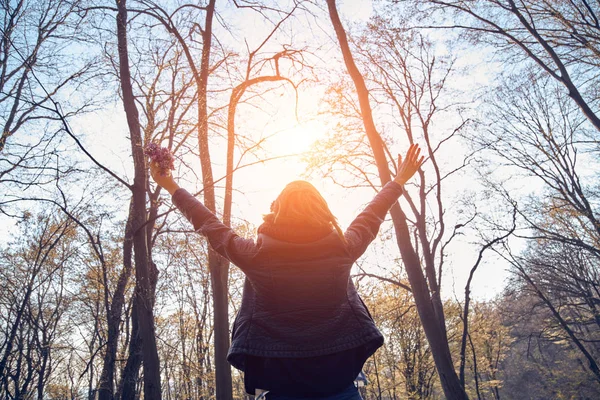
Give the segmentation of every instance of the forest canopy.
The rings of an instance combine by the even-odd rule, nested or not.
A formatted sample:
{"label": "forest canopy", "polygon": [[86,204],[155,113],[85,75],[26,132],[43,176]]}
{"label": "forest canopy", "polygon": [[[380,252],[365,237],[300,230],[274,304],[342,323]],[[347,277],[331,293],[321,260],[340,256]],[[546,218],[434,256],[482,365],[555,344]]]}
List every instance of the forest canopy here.
{"label": "forest canopy", "polygon": [[248,399],[242,373],[226,363],[232,325],[241,303],[245,275],[216,252],[175,207],[170,194],[152,181],[144,148],[151,142],[168,149],[174,158],[173,177],[241,237],[253,238],[279,192],[290,180],[307,179],[324,195],[343,230],[397,171],[398,156],[417,142],[426,160],[386,218],[374,242],[352,269],[351,278],[385,338],[385,344],[364,366],[367,384],[359,388],[364,399],[591,399],[600,397],[600,120],[600,1],[312,0],[2,0],[0,8],[0,399]]}

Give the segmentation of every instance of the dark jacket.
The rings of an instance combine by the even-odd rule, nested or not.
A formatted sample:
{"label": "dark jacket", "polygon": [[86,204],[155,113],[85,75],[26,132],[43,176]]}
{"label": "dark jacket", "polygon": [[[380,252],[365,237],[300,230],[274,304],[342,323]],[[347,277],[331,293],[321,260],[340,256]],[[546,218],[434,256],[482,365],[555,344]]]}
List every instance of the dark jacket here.
{"label": "dark jacket", "polygon": [[256,240],[242,238],[225,225],[201,203],[182,188],[173,194],[173,202],[193,225],[196,231],[206,236],[213,249],[239,267],[246,275],[242,304],[233,326],[232,341],[228,359],[234,367],[244,370],[245,355],[264,357],[311,357],[335,353],[369,344],[374,350],[383,344],[383,337],[375,325],[366,307],[358,295],[350,277],[351,266],[364,252],[376,235],[388,211],[402,193],[401,186],[391,181],[375,197],[365,209],[358,215],[345,232],[346,245],[334,231],[316,241],[304,243],[294,243],[276,239],[260,232]]}

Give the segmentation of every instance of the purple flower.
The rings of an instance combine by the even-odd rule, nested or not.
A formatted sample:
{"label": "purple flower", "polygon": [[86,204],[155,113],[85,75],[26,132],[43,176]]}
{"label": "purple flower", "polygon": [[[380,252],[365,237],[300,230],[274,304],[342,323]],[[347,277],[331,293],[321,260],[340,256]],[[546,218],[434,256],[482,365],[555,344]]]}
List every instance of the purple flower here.
{"label": "purple flower", "polygon": [[149,157],[150,161],[158,165],[160,172],[163,176],[167,175],[169,170],[174,170],[174,157],[167,148],[161,147],[157,144],[153,142],[145,145],[144,154]]}

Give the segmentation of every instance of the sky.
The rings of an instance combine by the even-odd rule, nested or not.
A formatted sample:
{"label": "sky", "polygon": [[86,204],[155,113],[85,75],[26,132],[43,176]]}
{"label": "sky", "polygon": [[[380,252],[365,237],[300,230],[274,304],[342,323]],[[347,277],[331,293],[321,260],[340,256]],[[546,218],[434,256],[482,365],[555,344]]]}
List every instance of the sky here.
{"label": "sky", "polygon": [[[279,98],[271,102],[271,109],[266,113],[256,113],[253,130],[262,135],[273,137],[267,141],[266,149],[269,153],[278,155],[308,152],[312,143],[332,129],[331,122],[319,115],[323,93],[318,89],[305,89],[300,92],[299,100],[300,121],[295,116],[295,98],[291,90],[278,91]],[[282,160],[272,161],[239,170],[234,176],[234,219],[247,221],[256,227],[260,224],[271,203],[285,185],[292,180],[303,179],[306,166],[299,157],[292,157]],[[121,104],[117,102],[111,106],[70,120],[73,131],[79,133],[90,152],[102,163],[110,166],[113,171],[128,181],[132,181],[132,173],[127,128]],[[353,219],[375,194],[371,189],[344,189],[318,177],[314,176],[309,179],[323,195],[343,227],[347,227]],[[463,237],[452,244],[443,282],[445,297],[462,297],[463,286],[471,266],[476,258],[476,252],[471,243],[475,238]],[[478,298],[490,298],[501,290],[507,275],[503,263],[483,263],[473,285],[473,297]],[[455,86],[482,85],[493,75],[493,64],[482,66],[482,54],[478,53],[465,53],[458,64],[472,70],[470,75],[454,82]],[[340,13],[345,23],[350,24],[366,21],[372,13],[372,2],[366,0],[338,1]],[[376,270],[382,264],[399,256],[397,246],[392,243],[385,245],[376,245],[379,250],[369,253],[363,261]],[[327,27],[328,20],[322,20],[323,29],[299,33],[308,35],[306,40],[318,40],[325,43],[330,52],[340,52]],[[261,22],[240,13],[235,16],[245,22],[240,25],[240,35],[253,33],[260,41],[266,31]],[[459,197],[462,191],[473,186],[473,182],[463,179],[451,183],[448,188],[449,199]],[[223,175],[224,152],[214,146],[212,150],[216,179]],[[199,182],[186,181],[184,177],[191,175],[179,165],[174,174],[191,191],[200,187]],[[8,241],[15,229],[8,220],[0,231],[0,243]],[[391,149],[392,154],[406,152],[401,143]],[[464,153],[464,149],[457,146],[450,149],[454,156]],[[382,225],[382,232],[389,231],[392,225],[389,219]],[[237,126],[238,131],[245,129],[243,123]]]}
{"label": "sky", "polygon": [[[305,164],[295,157],[284,161],[271,162],[235,173],[234,185],[239,191],[233,194],[237,215],[257,226],[262,222],[262,215],[268,212],[268,206],[288,181],[304,178]],[[293,114],[294,97],[290,93],[275,104],[276,114],[268,128],[269,132],[279,132],[268,145],[274,154],[285,154],[308,151],[312,142],[326,134],[331,128],[323,118],[304,123],[297,123]],[[462,298],[468,274],[477,257],[478,247],[473,247],[474,237],[459,237],[449,248],[450,255],[447,260],[443,284],[445,297]],[[372,198],[375,193],[370,189],[345,189],[335,185],[329,180],[323,180],[314,175],[310,180],[324,196],[343,227],[347,227],[353,219]],[[486,256],[475,277],[472,286],[472,297],[482,299],[492,298],[503,289],[507,276],[506,265],[493,257],[491,253]],[[457,62],[457,67],[468,69],[470,73],[450,83],[454,86],[463,89],[480,87],[488,83],[495,72],[496,64],[483,62],[485,54],[480,51],[465,52]],[[345,24],[352,24],[366,21],[372,13],[372,2],[356,0],[339,2],[341,16]],[[380,247],[379,251],[368,252],[363,262],[374,269],[399,255],[398,247],[393,241],[385,245],[375,244]],[[299,109],[304,117],[317,115],[319,107],[319,97],[322,93],[305,89],[301,92]],[[449,182],[445,188],[449,199],[460,197],[463,191],[477,186],[473,183],[474,177]],[[317,40],[330,41],[332,52],[339,52],[337,45],[330,32],[312,32],[312,36],[322,34]],[[449,148],[448,158],[456,159],[467,151],[457,144]],[[392,154],[405,152],[407,146],[397,144],[391,148]],[[382,232],[391,230],[392,226],[389,217],[382,227]]]}

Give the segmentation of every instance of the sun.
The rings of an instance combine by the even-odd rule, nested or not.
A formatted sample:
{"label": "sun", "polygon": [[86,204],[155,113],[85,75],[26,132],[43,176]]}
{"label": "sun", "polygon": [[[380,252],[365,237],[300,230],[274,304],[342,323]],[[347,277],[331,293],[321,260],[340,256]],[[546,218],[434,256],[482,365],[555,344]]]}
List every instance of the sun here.
{"label": "sun", "polygon": [[288,146],[296,152],[303,153],[309,151],[312,144],[321,137],[322,137],[324,132],[320,132],[316,123],[310,124],[298,124],[289,129],[285,134],[285,139],[288,144]]}
{"label": "sun", "polygon": [[282,155],[290,154],[303,155],[307,153],[311,150],[311,146],[318,140],[326,136],[326,130],[323,124],[316,120],[299,123],[283,127],[275,134],[270,144],[273,154]]}

